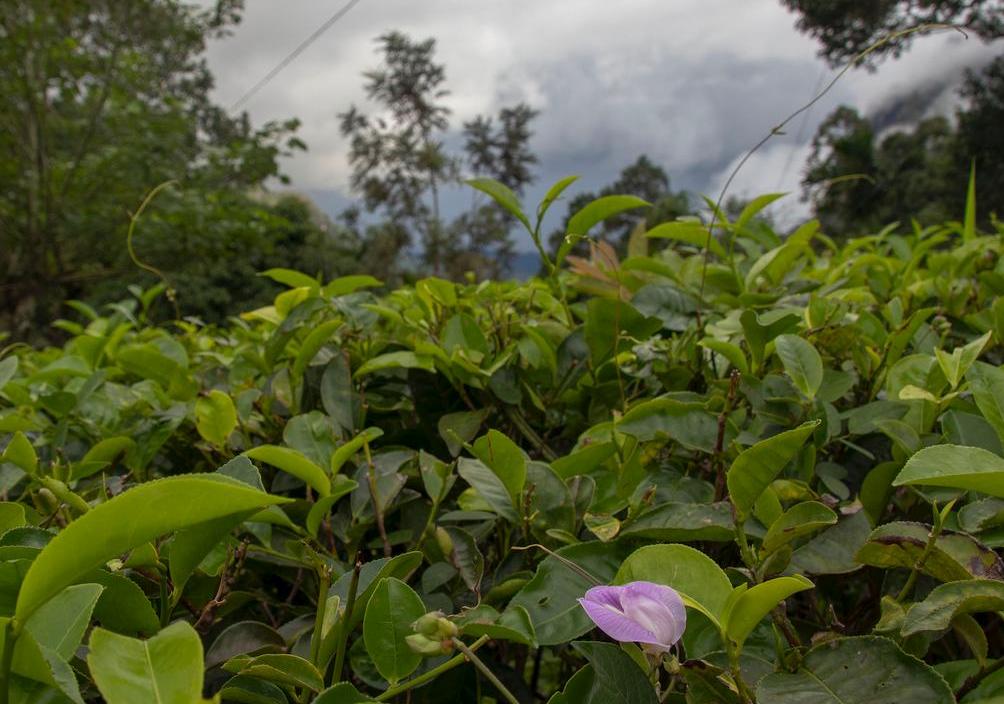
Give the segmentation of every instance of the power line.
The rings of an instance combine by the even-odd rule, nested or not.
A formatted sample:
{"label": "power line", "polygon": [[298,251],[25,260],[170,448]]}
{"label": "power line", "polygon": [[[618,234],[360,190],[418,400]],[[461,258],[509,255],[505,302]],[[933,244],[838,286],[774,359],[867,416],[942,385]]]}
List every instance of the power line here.
{"label": "power line", "polygon": [[306,49],[362,0],[350,0],[346,4],[327,20],[316,30],[304,40],[250,89],[231,105],[230,110],[234,111],[243,106],[248,101]]}

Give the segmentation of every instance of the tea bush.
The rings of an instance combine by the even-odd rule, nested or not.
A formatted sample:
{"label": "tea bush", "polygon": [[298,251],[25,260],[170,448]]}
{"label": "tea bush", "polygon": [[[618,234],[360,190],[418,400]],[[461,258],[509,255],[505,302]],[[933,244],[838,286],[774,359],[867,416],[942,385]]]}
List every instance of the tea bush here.
{"label": "tea bush", "polygon": [[190,320],[158,326],[147,315],[163,285],[101,311],[73,302],[74,319],[55,322],[68,338],[60,349],[9,345],[0,356],[0,628],[0,702],[303,702],[591,702],[930,703],[1001,701],[1004,514],[1004,268],[1001,233],[978,233],[972,197],[962,223],[882,232],[837,244],[810,221],[783,239],[756,215],[777,196],[757,198],[733,221],[718,213],[712,233],[698,220],[681,220],[634,232],[623,262],[603,243],[591,243],[591,258],[566,256],[602,220],[644,203],[626,195],[601,197],[570,218],[567,237],[554,258],[541,243],[540,220],[571,179],[557,183],[532,216],[497,182],[473,181],[523,224],[539,246],[545,275],[532,281],[459,285],[432,277],[379,296],[374,278],[354,275],[325,282],[284,268],[265,273],[288,288],[270,304],[218,328]]}

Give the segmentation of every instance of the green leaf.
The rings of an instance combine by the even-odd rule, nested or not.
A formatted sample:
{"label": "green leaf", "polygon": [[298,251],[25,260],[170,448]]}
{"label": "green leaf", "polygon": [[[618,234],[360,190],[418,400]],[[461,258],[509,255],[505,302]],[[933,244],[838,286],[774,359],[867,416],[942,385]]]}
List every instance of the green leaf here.
{"label": "green leaf", "polygon": [[587,305],[588,314],[584,326],[584,334],[594,366],[598,366],[611,356],[619,353],[624,347],[636,344],[633,340],[645,340],[662,328],[662,322],[657,318],[644,317],[630,304],[624,301],[600,298],[592,298]]}
{"label": "green leaf", "polygon": [[365,445],[372,442],[384,434],[382,429],[375,427],[370,427],[362,431],[353,438],[340,447],[331,455],[330,464],[330,473],[334,475],[338,474],[345,462],[358,452]]}
{"label": "green leaf", "polygon": [[749,374],[749,365],[743,352],[739,346],[725,341],[712,338],[703,338],[698,344],[719,354],[725,357],[741,374]]}
{"label": "green leaf", "polygon": [[241,655],[224,665],[224,670],[233,671],[239,668],[239,674],[246,676],[258,678],[286,686],[303,688],[316,692],[323,688],[323,677],[316,667],[309,661],[296,655],[281,653],[274,654],[270,653],[245,659]]}
{"label": "green leaf", "polygon": [[349,275],[334,279],[323,287],[322,293],[325,297],[334,298],[350,294],[360,289],[380,287],[384,284],[374,277],[369,275]]}
{"label": "green leaf", "polygon": [[833,510],[821,503],[813,501],[798,503],[786,511],[771,525],[763,541],[764,550],[771,552],[796,539],[837,522],[837,515]]}
{"label": "green leaf", "polygon": [[621,530],[621,535],[645,538],[663,541],[730,541],[735,537],[731,506],[726,502],[706,504],[670,502],[655,507],[637,516]]}
{"label": "green leaf", "polygon": [[319,694],[317,698],[313,700],[311,704],[364,704],[377,701],[360,693],[351,683],[343,682],[335,685],[325,690]]}
{"label": "green leaf", "polygon": [[246,457],[270,464],[300,479],[319,493],[322,497],[328,495],[331,490],[331,482],[324,470],[301,453],[293,449],[274,445],[263,445],[243,452]]}
{"label": "green leaf", "polygon": [[202,645],[199,636],[189,624],[179,620],[149,640],[143,641],[123,636],[98,628],[91,635],[87,660],[91,674],[107,704],[135,704],[139,702],[155,702],[159,704],[191,704],[201,701],[203,678]]}
{"label": "green leaf", "polygon": [[242,621],[228,626],[218,635],[206,653],[205,666],[207,670],[220,665],[234,657],[241,655],[257,655],[272,652],[277,653],[285,651],[286,643],[282,635],[265,624],[255,621]]}
{"label": "green leaf", "polygon": [[368,360],[355,371],[356,378],[372,373],[392,369],[420,369],[432,372],[435,368],[432,358],[427,356],[421,356],[412,351],[397,351],[383,354]]}
{"label": "green leaf", "polygon": [[18,370],[19,362],[17,357],[11,356],[0,361],[0,392],[14,376]]}
{"label": "green leaf", "polygon": [[323,521],[337,501],[358,487],[358,483],[342,475],[335,475],[330,494],[320,498],[312,505],[305,523],[305,527],[310,534],[315,537]]}
{"label": "green leaf", "polygon": [[80,584],[68,587],[37,610],[25,624],[25,629],[31,633],[37,643],[52,651],[60,658],[68,661],[75,653],[89,624],[91,615],[104,588],[98,584]]}
{"label": "green leaf", "polygon": [[180,599],[187,581],[210,552],[239,525],[256,513],[258,508],[219,517],[177,531],[169,544],[169,572],[173,586],[173,596],[176,602]]}
{"label": "green leaf", "polygon": [[967,190],[967,194],[962,235],[964,242],[968,242],[976,238],[976,165],[975,160],[972,160]]}
{"label": "green leaf", "polygon": [[819,425],[819,421],[812,421],[803,424],[797,428],[779,434],[755,444],[743,452],[734,460],[727,473],[727,483],[731,501],[736,509],[738,520],[744,520],[749,514],[760,495],[799,451],[805,441]]}
{"label": "green leaf", "polygon": [[[523,607],[530,616],[539,644],[543,646],[562,644],[591,630],[594,626],[577,601],[588,589],[598,583],[609,583],[614,576],[625,554],[624,548],[614,543],[589,542],[561,548],[540,563],[534,576],[510,601],[508,608]],[[570,562],[597,580],[592,581],[564,562]]]}
{"label": "green leaf", "polygon": [[[348,621],[348,627],[353,630],[363,618],[368,602],[380,580],[387,577],[392,577],[403,580],[407,579],[423,561],[423,553],[416,551],[412,551],[390,558],[381,558],[364,564],[361,570],[357,590],[356,602]],[[333,584],[328,596],[339,596],[342,604],[346,603],[352,571],[348,571]]]}
{"label": "green leaf", "polygon": [[491,178],[475,178],[465,181],[466,184],[488,195],[499,205],[520,221],[529,233],[533,233],[533,227],[522,209],[515,193],[505,185]]}
{"label": "green leaf", "polygon": [[955,348],[950,355],[941,349],[935,349],[935,355],[942,370],[952,389],[957,387],[969,369],[977,359],[993,335],[991,330],[984,335],[962,347]]}
{"label": "green leaf", "polygon": [[259,273],[259,276],[263,276],[285,285],[291,288],[300,288],[319,289],[319,283],[316,279],[301,272],[285,268],[271,268]]}
{"label": "green leaf", "polygon": [[937,445],[923,449],[912,455],[893,482],[893,486],[916,485],[934,486],[977,491],[1004,499],[1004,459],[984,449],[957,445]]}
{"label": "green leaf", "polygon": [[985,612],[1004,612],[1004,582],[996,580],[976,579],[946,583],[935,587],[923,601],[912,605],[906,615],[901,631],[904,637],[923,632],[939,632],[949,628],[953,619],[958,615]]}
{"label": "green leaf", "polygon": [[923,524],[899,521],[881,525],[872,532],[867,541],[857,552],[856,558],[860,563],[883,568],[896,568],[911,569],[919,565],[920,571],[943,582],[947,582],[978,578],[1004,579],[1004,564],[994,551],[965,534],[942,533],[924,558],[930,527]]}
{"label": "green leaf", "polygon": [[133,488],[94,508],[68,525],[41,550],[25,577],[17,600],[15,616],[23,622],[47,601],[90,571],[133,548],[167,533],[218,518],[286,502],[284,498],[272,496],[220,476],[191,474],[157,480]]}
{"label": "green leaf", "polygon": [[320,349],[331,339],[332,335],[342,324],[342,320],[329,320],[313,329],[304,340],[296,356],[291,372],[292,377],[298,380],[302,378],[305,371]]}
{"label": "green leaf", "polygon": [[976,362],[966,373],[974,398],[979,409],[985,419],[993,428],[1001,442],[1004,446],[1004,372],[1001,368],[980,362]]}
{"label": "green leaf", "polygon": [[150,601],[140,587],[130,579],[118,573],[111,573],[104,570],[95,570],[82,578],[87,582],[99,583],[104,589],[94,610],[94,618],[104,628],[123,634],[137,636],[150,636],[158,632],[160,628],[159,618],[154,611]]}
{"label": "green leaf", "polygon": [[201,437],[207,441],[218,447],[224,447],[228,438],[237,426],[237,415],[235,406],[229,395],[221,391],[214,389],[206,396],[199,397],[195,404],[196,426]]}
{"label": "green leaf", "polygon": [[579,176],[575,175],[571,175],[558,180],[550,187],[538,206],[537,213],[538,220],[543,220],[544,216],[551,206],[571,184],[578,180]]}
{"label": "green leaf", "polygon": [[242,675],[236,675],[227,681],[218,693],[224,702],[236,702],[242,704],[288,704],[288,700],[283,690],[275,684],[259,679]]}
{"label": "green leaf", "polygon": [[670,239],[692,245],[702,250],[706,247],[710,248],[711,252],[724,261],[728,258],[725,250],[715,237],[709,236],[708,227],[699,221],[693,220],[678,220],[659,224],[647,231],[645,236],[652,238]]}
{"label": "green leaf", "polygon": [[452,547],[448,556],[450,563],[456,568],[464,582],[472,592],[479,592],[484,572],[484,557],[477,545],[477,540],[470,532],[459,527],[450,525],[441,527],[449,537]]}
{"label": "green leaf", "polygon": [[486,635],[495,640],[507,640],[536,648],[536,641],[532,622],[526,609],[520,606],[515,606],[507,609],[501,614],[490,606],[483,604],[464,612],[457,622],[458,627],[463,635],[475,637]]}
{"label": "green leaf", "polygon": [[775,350],[781,360],[785,370],[796,386],[808,399],[813,400],[823,381],[823,369],[822,360],[818,352],[813,345],[799,336],[788,334],[782,334],[775,339]]}
{"label": "green leaf", "polygon": [[33,476],[36,473],[38,465],[38,459],[33,445],[21,431],[17,431],[13,435],[4,451],[0,456],[0,460],[14,464],[26,473]]}
{"label": "green leaf", "polygon": [[813,582],[800,575],[778,577],[756,585],[740,593],[727,611],[723,624],[726,634],[732,642],[741,646],[752,631],[780,602],[797,592],[813,588]]}
{"label": "green leaf", "polygon": [[[686,448],[710,453],[714,451],[717,434],[717,418],[706,410],[703,403],[687,402],[669,398],[658,398],[641,402],[632,406],[616,424],[616,431],[631,435],[642,443],[661,438],[678,442]],[[734,432],[727,428],[727,436],[734,436]]]}
{"label": "green leaf", "polygon": [[819,644],[808,651],[796,673],[780,672],[767,675],[759,683],[756,694],[758,704],[904,704],[954,704],[955,699],[949,686],[936,671],[919,660],[903,652],[894,642],[880,637],[865,636],[839,639]]}
{"label": "green leaf", "polygon": [[770,193],[758,196],[751,200],[744,208],[733,225],[733,227],[737,232],[742,230],[756,215],[773,202],[787,195],[787,193]]}
{"label": "green leaf", "polygon": [[133,439],[125,436],[113,436],[102,440],[97,443],[84,455],[82,459],[73,466],[70,478],[74,480],[84,478],[104,469],[112,463],[119,457],[131,451],[137,445]]}
{"label": "green leaf", "polygon": [[572,647],[584,656],[589,661],[595,672],[589,692],[581,704],[612,704],[616,702],[629,702],[633,704],[659,704],[654,688],[640,667],[616,645],[608,643],[583,641],[572,642]]}
{"label": "green leaf", "polygon": [[726,574],[713,560],[703,553],[686,545],[673,544],[644,546],[635,551],[625,560],[616,573],[613,583],[624,584],[633,581],[648,581],[669,586],[685,596],[714,621],[718,621],[721,617],[733,588]]}
{"label": "green leaf", "polygon": [[465,411],[441,415],[436,426],[440,436],[446,444],[451,455],[457,457],[465,444],[473,440],[488,414],[486,410]]}
{"label": "green leaf", "polygon": [[496,430],[492,429],[474,443],[473,448],[474,454],[497,475],[507,489],[514,505],[518,507],[527,475],[527,461],[526,456],[520,448],[509,438]]}
{"label": "green leaf", "polygon": [[797,315],[781,311],[775,311],[759,315],[751,310],[744,310],[740,316],[740,321],[747,342],[749,346],[753,369],[759,369],[763,361],[767,344],[778,336],[797,326],[799,319]]}
{"label": "green leaf", "polygon": [[458,313],[450,318],[443,327],[441,339],[444,351],[449,355],[453,355],[456,351],[462,351],[472,363],[479,363],[489,351],[489,344],[477,321],[471,316],[464,313]]}
{"label": "green leaf", "polygon": [[367,606],[363,621],[363,636],[367,651],[380,674],[393,685],[413,672],[421,662],[422,657],[410,648],[405,638],[413,633],[412,624],[427,612],[422,600],[406,583],[394,578],[384,578],[378,583]]}
{"label": "green leaf", "polygon": [[0,535],[13,528],[28,525],[24,507],[20,504],[11,502],[0,502]]}
{"label": "green leaf", "polygon": [[478,494],[498,515],[512,523],[517,523],[519,519],[517,508],[507,486],[499,476],[479,460],[460,458],[458,465],[458,474],[474,488]]}
{"label": "green leaf", "polygon": [[624,211],[644,207],[651,207],[650,203],[634,196],[626,195],[612,195],[595,199],[577,212],[569,219],[566,231],[566,236],[559,247],[556,257],[555,266],[560,267],[564,259],[577,240],[587,235],[593,226]]}

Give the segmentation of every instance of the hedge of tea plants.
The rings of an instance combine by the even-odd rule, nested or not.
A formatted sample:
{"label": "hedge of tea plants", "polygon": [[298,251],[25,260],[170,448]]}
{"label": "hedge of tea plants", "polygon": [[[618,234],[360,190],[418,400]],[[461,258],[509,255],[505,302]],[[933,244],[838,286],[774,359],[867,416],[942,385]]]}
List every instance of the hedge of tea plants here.
{"label": "hedge of tea plants", "polygon": [[[568,237],[555,256],[540,246],[543,274],[532,281],[459,284],[432,277],[387,293],[368,275],[322,281],[289,269],[264,272],[287,288],[272,303],[219,327],[154,319],[163,284],[100,310],[72,301],[55,327],[64,344],[37,350],[7,341],[0,354],[0,702],[108,702],[112,704],[434,702],[870,704],[1004,702],[1004,561],[1004,270],[1002,232],[977,232],[972,197],[961,221],[927,229],[905,225],[837,243],[810,221],[783,238],[757,215],[775,196],[756,198],[737,219],[681,220],[634,232],[625,257],[587,237],[593,225],[644,203],[623,195],[594,200],[568,222]],[[499,183],[475,181],[540,243],[540,221],[571,179],[564,180],[529,214]]]}

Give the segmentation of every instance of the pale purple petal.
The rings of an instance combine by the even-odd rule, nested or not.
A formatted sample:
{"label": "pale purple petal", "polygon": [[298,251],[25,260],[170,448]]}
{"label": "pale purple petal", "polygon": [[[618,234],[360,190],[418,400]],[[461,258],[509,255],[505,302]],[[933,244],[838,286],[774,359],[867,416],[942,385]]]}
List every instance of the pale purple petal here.
{"label": "pale purple petal", "polygon": [[683,634],[686,624],[686,611],[682,599],[676,591],[668,586],[639,581],[629,583],[620,595],[622,613],[655,635],[659,644],[667,648],[678,641]]}
{"label": "pale purple petal", "polygon": [[650,650],[665,652],[680,639],[686,627],[686,611],[682,600],[678,593],[670,587],[649,582],[638,581],[621,586],[602,586],[591,588],[579,602],[590,618],[601,630],[613,639],[624,642],[635,642],[648,645]]}
{"label": "pale purple petal", "polygon": [[642,626],[629,618],[616,608],[605,602],[589,600],[588,596],[578,600],[583,609],[599,629],[615,640],[626,642],[636,642],[658,644],[656,637]]}

